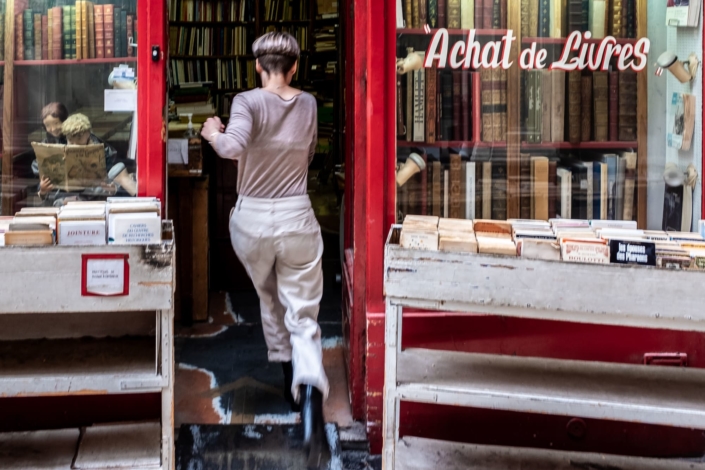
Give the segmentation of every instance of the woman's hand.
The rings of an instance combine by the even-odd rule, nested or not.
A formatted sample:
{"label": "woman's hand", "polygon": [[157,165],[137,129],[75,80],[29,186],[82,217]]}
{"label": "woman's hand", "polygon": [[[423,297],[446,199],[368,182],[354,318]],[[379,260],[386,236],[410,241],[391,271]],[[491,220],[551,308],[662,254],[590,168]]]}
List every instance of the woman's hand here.
{"label": "woman's hand", "polygon": [[40,183],[39,190],[39,194],[42,196],[46,195],[48,192],[54,189],[53,185],[48,177],[42,177]]}
{"label": "woman's hand", "polygon": [[206,120],[202,127],[201,132],[202,137],[206,139],[209,143],[214,143],[218,135],[225,130],[225,126],[221,122],[220,118],[216,117],[211,117]]}

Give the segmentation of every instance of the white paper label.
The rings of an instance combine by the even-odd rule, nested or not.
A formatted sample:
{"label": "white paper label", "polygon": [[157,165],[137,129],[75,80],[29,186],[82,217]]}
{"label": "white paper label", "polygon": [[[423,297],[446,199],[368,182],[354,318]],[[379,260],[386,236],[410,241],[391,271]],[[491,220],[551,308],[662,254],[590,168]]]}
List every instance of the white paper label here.
{"label": "white paper label", "polygon": [[86,263],[86,289],[88,293],[100,295],[115,295],[124,293],[125,267],[125,259],[89,259]]}
{"label": "white paper label", "polygon": [[104,111],[109,112],[132,112],[136,110],[136,90],[104,89]]}

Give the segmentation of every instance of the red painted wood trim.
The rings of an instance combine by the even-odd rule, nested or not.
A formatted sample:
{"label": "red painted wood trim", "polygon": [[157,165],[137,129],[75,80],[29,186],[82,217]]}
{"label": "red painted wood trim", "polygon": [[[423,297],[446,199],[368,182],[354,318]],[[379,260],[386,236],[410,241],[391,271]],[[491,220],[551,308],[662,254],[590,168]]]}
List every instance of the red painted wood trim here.
{"label": "red painted wood trim", "polygon": [[[165,179],[166,171],[165,144],[163,136],[165,132],[164,110],[166,103],[166,73],[167,31],[165,2],[157,0],[145,0],[139,3],[141,7],[137,22],[138,121],[137,167],[138,195],[159,197],[165,204]],[[160,47],[161,55],[157,61],[152,61],[151,52],[153,44]]]}

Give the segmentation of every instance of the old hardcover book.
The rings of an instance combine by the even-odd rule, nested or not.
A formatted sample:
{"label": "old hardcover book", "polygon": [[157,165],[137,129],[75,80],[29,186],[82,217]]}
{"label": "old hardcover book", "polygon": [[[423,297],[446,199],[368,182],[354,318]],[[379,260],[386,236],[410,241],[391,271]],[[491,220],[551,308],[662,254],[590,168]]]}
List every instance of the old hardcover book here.
{"label": "old hardcover book", "polygon": [[557,184],[559,191],[559,195],[556,206],[556,216],[560,216],[561,218],[568,219],[572,218],[571,211],[572,202],[571,198],[572,192],[572,174],[570,170],[566,168],[557,168],[557,175],[556,173]]}
{"label": "old hardcover book", "polygon": [[71,6],[63,6],[63,12],[62,16],[63,22],[62,34],[63,48],[64,46],[63,53],[64,59],[72,59],[72,50],[71,28],[72,28],[71,21]]}
{"label": "old hardcover book", "polygon": [[75,23],[72,24],[72,31],[76,31],[75,42],[75,57],[72,58],[83,59],[83,50],[82,37],[81,35],[83,18],[82,15],[83,11],[82,6],[83,0],[76,0],[75,5],[72,9],[72,17],[75,13]]}
{"label": "old hardcover book", "polygon": [[42,60],[42,21],[41,19],[42,15],[38,13],[33,13],[34,45],[34,56],[35,60]]}
{"label": "old hardcover book", "polygon": [[440,161],[434,160],[432,164],[432,216],[442,216],[442,189],[441,184],[442,176],[442,167]]}
{"label": "old hardcover book", "polygon": [[582,91],[582,80],[581,71],[573,71],[568,73],[568,98],[569,102],[568,111],[568,138],[569,142],[575,144],[580,143],[582,135],[582,109],[581,105]]}
{"label": "old hardcover book", "polygon": [[438,0],[428,0],[428,21],[431,28],[438,28]]}
{"label": "old hardcover book", "polygon": [[609,141],[617,141],[618,137],[618,131],[619,125],[618,121],[619,113],[619,73],[615,71],[611,71],[608,73],[609,87],[609,111],[608,115],[609,129]]}
{"label": "old hardcover book", "polygon": [[589,8],[590,0],[582,0],[582,27],[581,31],[585,32],[589,30],[589,14],[590,6]]}
{"label": "old hardcover book", "polygon": [[[104,53],[106,58],[111,58],[115,57],[115,51],[114,47],[115,41],[114,16],[114,5],[110,4],[104,4]],[[131,28],[131,23],[129,15],[128,18],[128,28]]]}
{"label": "old hardcover book", "polygon": [[468,162],[465,171],[465,195],[464,193],[465,201],[465,219],[476,219],[476,211],[475,213],[476,205],[476,162]]}
{"label": "old hardcover book", "polygon": [[550,9],[550,18],[549,23],[550,33],[550,37],[557,38],[562,38],[566,37],[567,23],[567,9],[566,0],[551,0]]}
{"label": "old hardcover book", "polygon": [[492,78],[493,90],[492,98],[493,106],[493,142],[499,142],[506,141],[507,127],[507,71],[502,68],[497,68],[493,70]]}
{"label": "old hardcover book", "polygon": [[428,19],[427,0],[418,0],[419,2],[419,28],[423,28],[424,26],[428,25]]}
{"label": "old hardcover book", "polygon": [[492,207],[491,214],[493,220],[507,220],[507,185],[506,160],[501,159],[492,161]]}
{"label": "old hardcover book", "polygon": [[625,168],[624,198],[623,209],[623,220],[634,220],[634,206],[636,182],[637,160],[637,153],[633,152],[625,152],[622,156],[626,163]]}
{"label": "old hardcover book", "polygon": [[28,9],[23,11],[24,47],[24,60],[34,60],[34,43],[33,20],[33,13],[31,9]]}
{"label": "old hardcover book", "polygon": [[485,219],[492,219],[492,208],[493,204],[492,195],[493,197],[492,188],[493,181],[492,176],[493,173],[492,168],[493,165],[491,161],[486,161],[482,163],[482,218]]}
{"label": "old hardcover book", "polygon": [[553,218],[557,217],[556,208],[557,199],[560,197],[560,192],[557,183],[557,159],[553,158],[549,159],[548,174],[548,210],[549,218]]}
{"label": "old hardcover book", "polygon": [[470,73],[466,71],[461,72],[461,93],[460,97],[461,107],[462,131],[460,134],[459,139],[465,141],[469,141],[471,137],[471,126],[472,126],[470,114],[471,100],[471,77]]}
{"label": "old hardcover book", "polygon": [[521,22],[521,30],[520,28],[522,38],[526,38],[530,37],[529,34],[529,21],[530,23],[529,14],[529,0],[521,0],[520,6]]}
{"label": "old hardcover book", "polygon": [[413,0],[412,7],[412,28],[420,28],[420,4],[421,0]]}
{"label": "old hardcover book", "polygon": [[53,9],[52,24],[52,59],[56,60],[64,58],[64,50],[63,27],[63,7],[54,7]]}
{"label": "old hardcover book", "polygon": [[482,87],[481,99],[482,109],[482,113],[481,117],[482,121],[482,134],[481,138],[483,142],[492,142],[494,137],[493,130],[493,94],[492,69],[482,68],[480,72],[480,76]]}
{"label": "old hardcover book", "polygon": [[434,67],[426,70],[426,123],[425,127],[426,133],[426,143],[434,143],[436,140],[436,131],[437,87],[436,85],[437,69]]}
{"label": "old hardcover book", "polygon": [[558,70],[551,70],[552,82],[552,101],[551,106],[552,110],[551,115],[551,142],[562,142],[566,139],[564,137],[565,115],[565,72]]}
{"label": "old hardcover book", "polygon": [[583,31],[583,0],[568,0],[568,33],[575,31]]}
{"label": "old hardcover book", "polygon": [[[130,42],[130,38],[134,38],[134,15],[126,15],[126,20],[125,25],[126,23],[127,51],[127,57],[134,57],[134,49]],[[106,58],[107,56],[107,49],[106,51]],[[106,31],[107,34],[107,28]],[[107,43],[106,46],[107,48]]]}
{"label": "old hardcover book", "polygon": [[[53,42],[53,8],[49,8],[47,12],[47,59],[53,59],[53,48],[52,50]],[[0,30],[3,28],[0,24]]]}
{"label": "old hardcover book", "polygon": [[460,8],[461,16],[461,28],[465,30],[474,29],[475,25],[475,0],[462,0]]}
{"label": "old hardcover book", "polygon": [[456,219],[462,218],[461,209],[461,183],[462,161],[460,155],[451,153],[450,156],[450,165],[449,176],[450,180],[449,184],[450,188],[449,193],[449,217]]}
{"label": "old hardcover book", "polygon": [[607,0],[590,0],[589,9],[589,30],[591,31],[593,39],[603,39],[607,34],[606,24],[608,19],[607,12]]}
{"label": "old hardcover book", "polygon": [[531,214],[532,183],[531,178],[531,155],[527,153],[520,153],[520,217],[523,219],[531,219]]}
{"label": "old hardcover book", "polygon": [[437,0],[438,22],[438,28],[447,28],[448,23],[447,18],[447,0]]}
{"label": "old hardcover book", "polygon": [[551,0],[539,0],[539,10],[538,37],[550,37],[550,23],[551,15],[550,10]]}
{"label": "old hardcover book", "polygon": [[49,60],[49,28],[48,15],[42,15],[41,20],[42,39],[41,52],[41,56],[42,60]]}
{"label": "old hardcover book", "polygon": [[538,37],[539,27],[540,0],[528,0],[529,4],[529,8],[528,10],[529,14],[528,25],[528,37]]}
{"label": "old hardcover book", "polygon": [[619,103],[618,108],[619,123],[618,128],[618,139],[621,141],[633,141],[637,139],[636,131],[637,123],[636,109],[637,107],[637,80],[636,73],[629,71],[619,72],[618,99]]}
{"label": "old hardcover book", "polygon": [[571,217],[578,219],[585,220],[587,217],[587,207],[588,203],[587,196],[587,187],[588,181],[587,172],[587,168],[584,162],[578,161],[573,161],[571,167],[571,175],[572,179],[571,192]]}
{"label": "old hardcover book", "polygon": [[611,27],[610,31],[612,36],[616,38],[622,38],[623,18],[623,0],[610,0],[611,14]]}
{"label": "old hardcover book", "polygon": [[542,126],[543,124],[543,112],[544,108],[543,103],[543,70],[538,70],[534,72],[536,81],[534,95],[534,111],[536,116],[535,119],[535,136],[534,138],[535,142],[540,143],[542,138],[543,132]]}
{"label": "old hardcover book", "polygon": [[636,38],[636,0],[622,0],[623,4],[626,4],[625,8],[625,12],[623,20],[623,30],[624,32],[623,37],[628,38]]}
{"label": "old hardcover book", "polygon": [[593,115],[594,123],[594,141],[607,141],[609,137],[608,128],[608,98],[609,94],[608,77],[607,72],[596,72],[593,72],[593,91],[594,111]]}
{"label": "old hardcover book", "polygon": [[541,220],[549,220],[549,206],[548,202],[549,194],[549,161],[547,157],[540,156],[536,157],[531,157],[532,185],[532,219]]}
{"label": "old hardcover book", "polygon": [[406,108],[405,120],[406,128],[406,141],[413,141],[413,108],[414,86],[414,72],[410,72],[406,74],[406,84],[405,88]]}
{"label": "old hardcover book", "polygon": [[592,96],[592,75],[586,75],[581,77],[581,141],[586,142],[590,141],[592,135],[591,131],[592,125],[592,109],[593,105]]}
{"label": "old hardcover book", "polygon": [[587,220],[593,220],[594,202],[594,162],[590,161],[581,162],[585,168],[587,187],[585,190],[585,202],[586,208],[585,212]]}
{"label": "old hardcover book", "polygon": [[96,58],[105,58],[104,27],[104,5],[96,4],[94,7],[95,29],[96,51]]}
{"label": "old hardcover book", "polygon": [[483,20],[482,24],[484,29],[493,29],[493,20],[494,0],[482,0],[483,4],[482,11],[482,15]]}
{"label": "old hardcover book", "polygon": [[90,1],[86,1],[87,9],[87,14],[88,22],[87,20],[88,30],[88,58],[96,58],[95,41],[95,27],[94,4]]}
{"label": "old hardcover book", "polygon": [[24,41],[23,14],[24,13],[22,13],[15,15],[15,27],[14,25],[15,33],[15,60],[24,60],[24,49],[25,51]]}
{"label": "old hardcover book", "polygon": [[551,75],[549,71],[543,70],[537,72],[540,74],[541,84],[540,102],[541,108],[540,114],[541,118],[541,134],[539,142],[551,142],[551,121],[552,99],[553,99]]}
{"label": "old hardcover book", "polygon": [[454,109],[453,102],[453,77],[452,72],[443,70],[441,73],[441,97],[440,136],[437,136],[437,140],[449,141],[453,139],[453,113]]}
{"label": "old hardcover book", "polygon": [[[120,22],[119,24],[120,28],[119,32],[120,44],[120,49],[121,57],[126,57],[129,55],[128,44],[127,19],[127,11],[123,9],[120,9]],[[115,26],[119,25],[115,22]]]}
{"label": "old hardcover book", "polygon": [[461,9],[460,0],[447,0],[447,6],[448,10],[447,14],[448,28],[451,29],[461,29]]}
{"label": "old hardcover book", "polygon": [[453,86],[452,90],[453,98],[452,100],[453,104],[453,138],[448,140],[454,140],[458,141],[462,140],[462,128],[463,128],[461,103],[462,85],[462,71],[457,70],[452,72],[453,80]]}
{"label": "old hardcover book", "polygon": [[503,0],[493,0],[492,13],[492,29],[501,29],[501,13],[502,9],[501,2]]}
{"label": "old hardcover book", "polygon": [[[426,98],[425,77],[426,73],[424,69],[413,71],[414,77],[414,83],[413,116],[413,141],[422,142],[425,140],[425,102]],[[424,53],[416,52],[418,54],[423,57]]]}
{"label": "old hardcover book", "polygon": [[77,59],[76,48],[76,38],[77,34],[76,27],[76,7],[71,5],[70,11],[71,21],[70,19],[71,30],[70,28],[71,46],[71,59]]}

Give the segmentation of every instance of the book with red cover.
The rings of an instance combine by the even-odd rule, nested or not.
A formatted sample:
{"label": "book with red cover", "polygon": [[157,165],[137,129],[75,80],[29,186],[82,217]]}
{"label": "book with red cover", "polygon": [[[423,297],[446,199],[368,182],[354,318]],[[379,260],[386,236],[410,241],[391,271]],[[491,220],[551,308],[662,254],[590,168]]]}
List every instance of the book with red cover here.
{"label": "book with red cover", "polygon": [[619,115],[619,73],[615,71],[609,71],[609,141],[617,141],[618,139],[619,121],[618,123]]}
{"label": "book with red cover", "polygon": [[494,0],[477,0],[476,9],[479,7],[479,3],[482,2],[482,27],[485,29],[493,29],[493,18]]}
{"label": "book with red cover", "polygon": [[96,58],[105,58],[105,47],[104,24],[104,5],[95,4],[94,7],[95,29]]}
{"label": "book with red cover", "polygon": [[56,60],[64,58],[63,55],[64,48],[63,31],[63,9],[61,6],[52,8],[52,26],[51,30],[52,38],[52,59]]}
{"label": "book with red cover", "polygon": [[24,60],[24,34],[23,13],[15,15],[15,60]]}
{"label": "book with red cover", "polygon": [[437,69],[434,67],[426,69],[426,124],[425,128],[426,132],[426,143],[434,143],[436,139],[437,101],[437,86],[436,82],[437,76]]}
{"label": "book with red cover", "polygon": [[[104,45],[104,58],[113,58],[114,56],[115,35],[114,26],[114,5],[110,4],[103,4],[103,23]],[[128,28],[130,25],[128,22]]]}
{"label": "book with red cover", "polygon": [[438,0],[438,28],[446,28],[448,23],[447,22],[447,0]]}
{"label": "book with red cover", "polygon": [[49,41],[48,24],[48,15],[41,15],[41,31],[42,29],[41,38],[41,60],[48,60],[49,56],[48,45]]}

